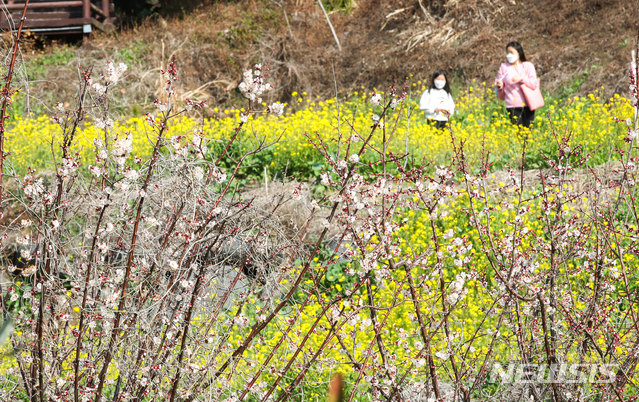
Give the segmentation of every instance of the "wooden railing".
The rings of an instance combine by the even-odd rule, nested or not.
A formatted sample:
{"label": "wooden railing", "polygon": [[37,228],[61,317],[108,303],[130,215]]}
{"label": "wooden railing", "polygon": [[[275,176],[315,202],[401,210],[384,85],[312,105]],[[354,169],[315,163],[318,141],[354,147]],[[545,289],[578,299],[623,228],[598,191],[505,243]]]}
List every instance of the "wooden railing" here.
{"label": "wooden railing", "polygon": [[[93,26],[102,29],[107,29],[113,24],[114,8],[112,0],[64,0],[60,1],[50,0],[30,0],[25,22],[25,28],[38,33],[90,33]],[[0,13],[0,29],[13,29],[19,21],[24,4],[24,0],[0,0],[0,4],[6,11]],[[5,12],[11,15],[13,21],[7,20]]]}

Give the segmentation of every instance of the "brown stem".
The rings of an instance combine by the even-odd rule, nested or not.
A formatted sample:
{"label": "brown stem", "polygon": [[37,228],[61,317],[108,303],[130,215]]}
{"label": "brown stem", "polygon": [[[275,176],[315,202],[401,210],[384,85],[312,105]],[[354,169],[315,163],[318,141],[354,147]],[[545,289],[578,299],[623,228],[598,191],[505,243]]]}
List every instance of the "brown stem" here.
{"label": "brown stem", "polygon": [[[11,98],[10,94],[10,90],[16,58],[18,53],[20,39],[26,16],[29,0],[25,0],[25,2],[19,26],[16,32],[13,49],[8,71],[5,79],[5,83],[4,87],[0,93],[2,97],[2,107],[0,111],[0,209],[1,209],[4,190],[3,173],[4,161],[6,156],[4,150],[5,130],[6,111]],[[41,398],[44,397],[42,393]]]}
{"label": "brown stem", "polygon": [[[79,364],[81,348],[81,342],[83,330],[85,311],[88,293],[89,284],[91,276],[91,271],[94,254],[100,226],[102,220],[106,209],[108,205],[108,203],[102,207],[93,237],[90,255],[89,255],[87,271],[85,279],[83,296],[80,311],[80,317],[78,327],[78,331],[76,349],[76,354],[74,362],[74,401],[79,402]],[[107,198],[109,201],[110,195]]]}
{"label": "brown stem", "polygon": [[203,275],[204,273],[205,265],[202,263],[196,280],[195,286],[190,300],[188,312],[184,320],[184,327],[177,364],[177,370],[172,382],[172,388],[170,392],[170,402],[174,401],[179,382],[180,381],[182,360],[184,355],[184,351],[186,347],[186,342],[189,329],[191,322],[191,317],[196,303],[196,299],[199,293]]}
{"label": "brown stem", "polygon": [[[134,225],[129,253],[118,306],[115,316],[114,324],[111,333],[102,369],[99,375],[99,379],[96,393],[95,402],[99,402],[101,399],[102,390],[110,362],[113,356],[114,346],[119,330],[120,321],[125,302],[128,287],[127,284],[133,262],[133,257],[136,246],[137,235],[145,198],[144,196],[140,196],[136,217]],[[146,192],[150,180],[155,166],[155,162],[158,158],[163,136],[167,126],[166,118],[158,132],[157,139],[148,169],[148,172],[142,190]]]}
{"label": "brown stem", "polygon": [[437,400],[441,399],[441,395],[438,383],[437,375],[432,357],[430,341],[432,339],[427,336],[424,321],[420,306],[418,300],[418,296],[414,286],[414,282],[410,270],[406,267],[406,274],[411,294],[417,317],[421,335],[428,352],[428,362],[432,385]]}
{"label": "brown stem", "polygon": [[[545,303],[541,294],[538,294],[538,299],[540,304],[543,330],[544,342],[544,346],[548,363],[551,368],[555,363],[556,365],[557,360],[551,348],[551,342],[548,336],[548,329],[546,313]],[[553,390],[553,400],[557,402],[561,402],[561,397],[556,383],[553,382],[552,386]]]}

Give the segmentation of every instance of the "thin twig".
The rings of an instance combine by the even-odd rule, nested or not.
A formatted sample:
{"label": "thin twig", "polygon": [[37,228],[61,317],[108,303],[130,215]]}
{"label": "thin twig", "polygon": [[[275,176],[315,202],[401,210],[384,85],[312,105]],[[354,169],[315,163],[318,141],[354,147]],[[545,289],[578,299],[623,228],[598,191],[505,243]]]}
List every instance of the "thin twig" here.
{"label": "thin twig", "polygon": [[317,0],[320,7],[321,8],[324,15],[330,28],[336,43],[339,51],[341,52],[341,46],[339,40],[332,24],[326,11],[324,6],[323,5],[322,0]]}
{"label": "thin twig", "polygon": [[4,150],[4,145],[6,128],[5,125],[7,108],[11,99],[11,85],[15,63],[19,48],[19,43],[26,16],[27,9],[29,4],[29,0],[25,0],[20,23],[16,32],[13,49],[8,71],[5,80],[5,84],[0,94],[2,97],[2,108],[0,111],[0,212],[2,209],[2,199],[4,191],[4,184],[3,180],[4,172],[4,161],[6,157]]}

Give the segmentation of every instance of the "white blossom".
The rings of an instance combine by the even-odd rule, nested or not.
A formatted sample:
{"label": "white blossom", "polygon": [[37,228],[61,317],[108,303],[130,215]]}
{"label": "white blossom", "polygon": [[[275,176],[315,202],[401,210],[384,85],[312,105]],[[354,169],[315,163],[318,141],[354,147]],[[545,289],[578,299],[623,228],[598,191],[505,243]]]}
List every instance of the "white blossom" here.
{"label": "white blossom", "polygon": [[261,102],[261,96],[264,92],[273,88],[273,86],[264,82],[264,75],[260,64],[256,64],[253,68],[255,69],[246,69],[243,75],[243,80],[238,87],[244,96],[252,102]]}
{"label": "white blossom", "polygon": [[123,166],[128,156],[133,150],[132,141],[133,143],[133,137],[129,132],[124,136],[119,136],[114,143],[112,153],[118,165]]}
{"label": "white blossom", "polygon": [[195,167],[193,170],[193,174],[194,178],[198,181],[200,181],[202,180],[204,176],[204,172],[202,168],[200,167]]}
{"label": "white blossom", "polygon": [[100,129],[104,129],[108,127],[113,127],[114,122],[111,118],[105,117],[107,118],[96,118],[94,124],[96,128]]}
{"label": "white blossom", "polygon": [[449,355],[448,353],[444,352],[435,352],[435,356],[442,360],[444,360],[448,359]]}
{"label": "white blossom", "polygon": [[280,116],[282,115],[284,110],[284,106],[282,103],[276,102],[275,102],[268,107],[268,112],[276,116]]}
{"label": "white blossom", "polygon": [[114,83],[120,80],[120,79],[123,74],[127,69],[127,65],[123,63],[119,63],[116,67],[112,61],[107,62],[105,78],[107,82]]}
{"label": "white blossom", "polygon": [[223,183],[226,179],[227,177],[226,173],[224,173],[221,171],[216,167],[217,168],[213,168],[213,170],[211,176],[215,182],[219,184]]}

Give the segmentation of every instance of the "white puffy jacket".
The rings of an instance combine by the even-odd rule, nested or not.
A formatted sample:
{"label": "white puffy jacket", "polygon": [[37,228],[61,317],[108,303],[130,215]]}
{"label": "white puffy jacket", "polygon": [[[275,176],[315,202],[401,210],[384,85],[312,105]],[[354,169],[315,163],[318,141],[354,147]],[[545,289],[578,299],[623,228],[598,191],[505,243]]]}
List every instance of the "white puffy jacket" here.
{"label": "white puffy jacket", "polygon": [[452,116],[454,112],[455,106],[452,96],[443,89],[434,89],[425,90],[420,100],[420,110],[424,111],[425,116],[427,119],[431,119],[439,121],[447,121],[448,117],[442,113],[435,114],[435,109],[442,109],[450,111],[450,115]]}

